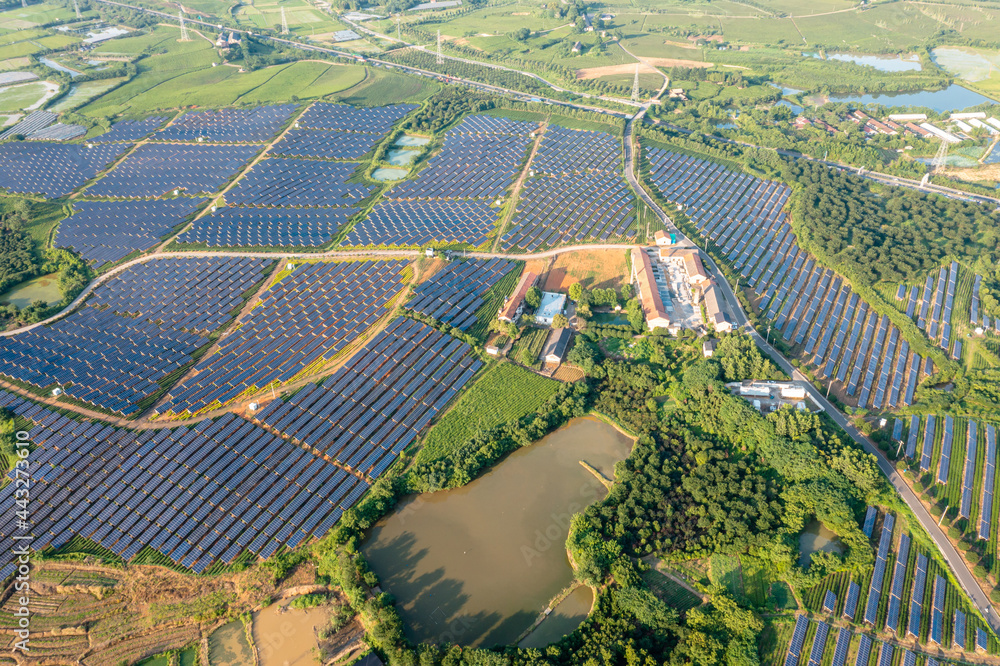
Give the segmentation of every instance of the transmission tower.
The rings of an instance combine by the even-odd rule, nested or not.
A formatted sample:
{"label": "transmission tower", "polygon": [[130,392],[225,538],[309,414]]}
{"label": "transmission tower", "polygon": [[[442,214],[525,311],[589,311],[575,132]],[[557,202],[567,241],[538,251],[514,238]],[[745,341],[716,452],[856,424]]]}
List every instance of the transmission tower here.
{"label": "transmission tower", "polygon": [[441,45],[441,37],[440,28],[437,31],[437,50],[436,63],[441,66],[444,62],[442,54]]}
{"label": "transmission tower", "polygon": [[635,72],[632,90],[631,97],[633,101],[637,102],[639,97],[639,63],[636,63]]}
{"label": "transmission tower", "polygon": [[27,4],[26,0],[21,0],[22,6],[22,8],[27,8]]}
{"label": "transmission tower", "polygon": [[81,19],[82,18],[82,14],[79,7],[78,0],[74,0],[73,4],[75,12],[75,15],[77,19]]}
{"label": "transmission tower", "polygon": [[282,34],[288,34],[289,32],[286,14],[285,7],[281,7]]}
{"label": "transmission tower", "polygon": [[945,165],[948,150],[949,146],[948,142],[942,139],[941,144],[933,160],[932,165],[933,166],[932,171],[935,173],[939,172]]}
{"label": "transmission tower", "polygon": [[397,40],[400,40],[400,23],[401,17],[397,14],[396,21],[396,33]]}
{"label": "transmission tower", "polygon": [[187,27],[185,23],[183,15],[183,11],[179,11],[178,15],[180,24],[180,28],[181,34],[180,41],[190,41],[188,36]]}

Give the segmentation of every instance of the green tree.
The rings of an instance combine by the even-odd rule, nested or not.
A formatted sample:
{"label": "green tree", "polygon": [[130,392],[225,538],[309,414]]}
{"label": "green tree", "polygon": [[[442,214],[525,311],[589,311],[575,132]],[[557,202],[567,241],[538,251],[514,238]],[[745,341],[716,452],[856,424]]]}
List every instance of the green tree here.
{"label": "green tree", "polygon": [[569,322],[566,316],[562,313],[558,313],[553,316],[552,327],[555,328],[563,328],[567,326]]}
{"label": "green tree", "polygon": [[525,299],[526,304],[533,308],[539,307],[541,300],[541,290],[537,286],[533,286],[526,292]]}

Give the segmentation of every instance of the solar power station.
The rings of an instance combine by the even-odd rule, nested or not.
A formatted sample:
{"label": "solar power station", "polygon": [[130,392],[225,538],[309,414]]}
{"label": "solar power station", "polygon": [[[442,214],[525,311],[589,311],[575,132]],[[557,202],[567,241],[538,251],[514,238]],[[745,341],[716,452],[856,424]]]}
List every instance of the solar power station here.
{"label": "solar power station", "polygon": [[270,158],[262,161],[253,166],[226,195],[226,202],[231,205],[262,206],[322,206],[355,205],[369,194],[372,188],[363,185],[347,183],[358,165],[351,163],[280,158]]}
{"label": "solar power station", "polygon": [[153,116],[145,119],[120,121],[112,125],[108,132],[93,139],[92,143],[129,142],[135,142],[146,138],[169,120],[169,116]]}
{"label": "solar power station", "polygon": [[[181,190],[188,195],[208,194],[217,191],[242,168],[261,149],[257,145],[200,145],[147,143],[140,146],[111,172],[85,190],[85,196],[116,198],[153,198],[160,197],[174,190]],[[108,144],[109,148],[117,148],[120,144]]]}
{"label": "solar power station", "polygon": [[227,143],[246,143],[267,141],[277,134],[281,127],[286,124],[296,110],[296,104],[264,106],[251,109],[224,109],[187,112],[157,134],[155,139],[165,141]]}
{"label": "solar power station", "polygon": [[68,247],[75,250],[96,268],[121,260],[134,252],[141,252],[153,248],[170,232],[195,212],[204,200],[189,198],[129,202],[73,201],[73,214],[60,222],[53,244],[58,247]]}
{"label": "solar power station", "polygon": [[25,194],[39,194],[47,198],[57,198],[69,194],[94,177],[131,148],[131,144],[99,144],[95,145],[7,142],[0,145],[0,187],[12,193]]}
{"label": "solar power station", "polygon": [[622,172],[622,140],[604,132],[573,130],[551,125],[544,131],[538,151],[528,166],[530,177],[525,181],[519,196],[516,214],[501,240],[501,246],[506,249],[531,250],[590,239],[604,241],[635,237],[635,197]]}
{"label": "solar power station", "polygon": [[255,419],[354,471],[373,479],[381,475],[441,409],[466,385],[482,364],[467,344],[416,321],[397,318],[334,374],[318,385],[312,383],[286,402],[273,401],[261,410]]}
{"label": "solar power station", "polygon": [[225,195],[227,206],[196,220],[192,227],[178,237],[178,243],[202,244],[211,247],[311,247],[329,243],[357,211],[360,204],[374,190],[369,186],[348,182],[360,166],[356,160],[367,154],[402,117],[416,107],[409,105],[365,109],[339,104],[316,103],[309,107],[265,156],[242,176]]}
{"label": "solar power station", "polygon": [[[39,447],[29,455],[37,470],[33,479],[33,548],[59,547],[75,536],[87,538],[129,561],[145,549],[152,549],[197,573],[218,562],[229,563],[246,550],[265,558],[327,532],[368,487],[367,481],[233,414],[200,422],[192,428],[128,431],[100,424],[75,421],[1,391],[0,404],[35,423],[30,439]],[[15,520],[13,514],[0,529],[6,559],[3,574],[10,574]],[[0,488],[2,499],[13,503],[14,483]]]}
{"label": "solar power station", "polygon": [[219,348],[196,365],[193,375],[170,390],[168,399],[158,409],[161,413],[194,414],[212,406],[224,405],[247,392],[288,381],[317,362],[331,358],[388,312],[386,305],[403,289],[402,272],[407,264],[402,261],[309,262],[296,267],[264,293],[259,304],[238,322],[236,330],[220,342]]}
{"label": "solar power station", "polygon": [[760,306],[788,344],[802,345],[805,357],[816,369],[819,376],[843,383],[847,395],[855,398],[859,407],[885,409],[912,405],[923,359],[912,351],[888,317],[877,317],[847,284],[798,247],[786,215],[781,211],[792,191],[785,185],[740,173],[709,161],[657,148],[645,149],[651,166],[650,180],[665,198],[679,205],[703,235],[717,245],[760,298]]}
{"label": "solar power station", "polygon": [[487,116],[470,116],[445,134],[443,148],[414,179],[396,185],[383,195],[385,200],[376,205],[368,218],[355,224],[343,244],[351,246],[383,245],[388,246],[424,245],[434,241],[462,242],[475,246],[483,244],[496,224],[499,210],[489,207],[503,196],[514,181],[531,142],[529,134],[537,129],[537,124]]}
{"label": "solar power station", "polygon": [[162,389],[157,382],[188,363],[195,352],[210,342],[207,335],[229,320],[242,301],[243,294],[261,279],[266,260],[248,258],[180,258],[151,261],[130,267],[94,291],[86,306],[49,326],[38,327],[15,336],[0,339],[0,374],[44,388],[58,386],[68,395],[114,413],[127,414],[135,411],[138,403]]}
{"label": "solar power station", "polygon": [[466,330],[477,321],[476,313],[483,304],[486,293],[505,275],[516,268],[518,264],[512,260],[498,259],[483,260],[475,259],[470,261],[453,262],[414,289],[414,296],[407,305],[409,309],[422,313],[462,330]]}

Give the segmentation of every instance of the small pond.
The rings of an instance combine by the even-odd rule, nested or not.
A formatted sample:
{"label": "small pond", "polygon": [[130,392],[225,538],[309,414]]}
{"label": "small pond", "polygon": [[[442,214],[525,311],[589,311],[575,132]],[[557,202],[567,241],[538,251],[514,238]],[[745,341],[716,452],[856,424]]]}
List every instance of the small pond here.
{"label": "small pond", "polygon": [[62,295],[58,282],[58,274],[50,274],[29,280],[16,285],[0,296],[0,303],[6,305],[11,304],[23,309],[39,299],[49,304],[56,303],[62,300]]}
{"label": "small pond", "polygon": [[420,154],[420,151],[414,150],[389,150],[387,157],[387,161],[394,166],[408,166],[412,164]]}
{"label": "small pond", "polygon": [[379,181],[392,181],[399,180],[405,177],[410,172],[406,169],[396,168],[377,168],[372,173],[372,178]]}
{"label": "small pond", "polygon": [[994,101],[980,94],[953,83],[946,88],[938,91],[892,92],[860,95],[854,94],[832,94],[825,98],[821,96],[810,98],[811,102],[821,104],[827,101],[834,102],[849,102],[857,104],[867,104],[874,103],[889,107],[926,107],[938,113],[958,111],[985,103],[995,103]]}
{"label": "small pond", "polygon": [[807,568],[810,563],[812,554],[821,551],[843,554],[846,548],[838,536],[817,520],[812,520],[805,527],[799,538],[800,555],[798,564],[803,568]]}
{"label": "small pond", "polygon": [[[880,71],[887,72],[922,71],[922,66],[918,55],[912,54],[906,56],[879,54],[868,54],[864,55],[840,53],[827,54],[826,59],[843,62],[849,62],[864,66],[868,66]],[[819,59],[819,54],[808,54]]]}
{"label": "small pond", "polygon": [[[479,646],[516,642],[557,594],[572,582],[573,576],[565,548],[571,516],[607,494],[604,485],[580,463],[584,461],[612,479],[615,463],[630,454],[632,440],[601,420],[587,417],[578,419],[530,446],[517,450],[483,476],[461,488],[412,497],[376,525],[361,548],[385,590],[395,596],[407,635],[413,640]],[[571,611],[573,604],[583,605],[582,592],[567,606],[565,623],[556,623],[560,632],[579,614]]]}
{"label": "small pond", "polygon": [[258,650],[260,666],[313,666],[317,660],[313,650],[318,647],[317,632],[329,622],[329,611],[323,606],[307,609],[293,609],[289,607],[290,600],[282,600],[253,614],[253,639]]}
{"label": "small pond", "polygon": [[74,78],[81,75],[81,72],[76,71],[62,65],[46,57],[39,57],[39,62],[40,62],[50,68],[67,74],[72,78]]}
{"label": "small pond", "polygon": [[422,137],[410,135],[403,135],[397,139],[394,145],[398,146],[417,147],[424,146],[430,143],[431,139],[426,137]]}

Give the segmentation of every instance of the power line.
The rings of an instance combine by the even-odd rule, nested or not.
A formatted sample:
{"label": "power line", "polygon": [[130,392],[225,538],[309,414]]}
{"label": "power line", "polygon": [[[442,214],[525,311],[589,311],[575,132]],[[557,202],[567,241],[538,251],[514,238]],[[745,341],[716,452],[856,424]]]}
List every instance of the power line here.
{"label": "power line", "polygon": [[282,34],[288,34],[289,32],[287,20],[285,7],[281,7]]}
{"label": "power line", "polygon": [[81,20],[82,16],[82,15],[81,11],[79,7],[78,0],[74,0],[73,3],[76,18]]}
{"label": "power line", "polygon": [[441,33],[439,28],[437,31],[437,49],[436,64],[441,65],[444,63],[441,47]]}
{"label": "power line", "polygon": [[635,70],[634,80],[632,89],[631,98],[634,101],[638,101],[639,93],[639,63],[636,63]]}
{"label": "power line", "polygon": [[[181,37],[180,40],[183,41],[190,41],[188,36],[187,27],[185,23],[183,15],[183,11],[179,11],[178,16],[180,24]],[[76,2],[76,0],[73,1]]]}

